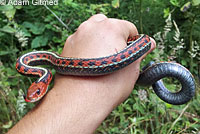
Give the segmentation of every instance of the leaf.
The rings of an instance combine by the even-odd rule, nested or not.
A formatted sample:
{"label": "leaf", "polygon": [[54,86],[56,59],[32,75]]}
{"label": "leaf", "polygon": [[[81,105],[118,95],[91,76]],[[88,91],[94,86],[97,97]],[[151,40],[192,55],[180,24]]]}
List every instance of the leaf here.
{"label": "leaf", "polygon": [[168,17],[170,13],[170,12],[169,8],[165,8],[167,9],[164,9],[163,13],[164,11],[164,18]]}
{"label": "leaf", "polygon": [[177,0],[170,0],[170,3],[175,6],[178,7],[180,7],[179,1]]}
{"label": "leaf", "polygon": [[200,0],[192,0],[193,7],[194,6],[198,6],[200,4]]}
{"label": "leaf", "polygon": [[65,5],[70,4],[74,1],[72,0],[63,0],[63,2]]}
{"label": "leaf", "polygon": [[24,36],[29,37],[31,37],[31,33],[24,27],[22,27],[21,30],[23,31],[24,35]]}
{"label": "leaf", "polygon": [[195,122],[200,122],[200,119],[198,118],[193,118],[193,120],[197,121]]}
{"label": "leaf", "polygon": [[74,3],[73,0],[65,0],[62,2],[66,5],[70,5],[68,6],[75,8],[73,9],[78,9],[79,7],[79,3],[78,5],[75,1]]}
{"label": "leaf", "polygon": [[27,28],[30,28],[34,25],[32,23],[25,21],[25,23],[24,21],[22,25]]}
{"label": "leaf", "polygon": [[23,7],[20,5],[15,6],[16,9],[21,9]]}
{"label": "leaf", "polygon": [[11,122],[10,120],[8,123],[3,125],[2,127],[7,129],[11,127],[13,124],[12,120]]}
{"label": "leaf", "polygon": [[0,11],[8,11],[13,9],[13,6],[11,5],[3,5],[5,6],[0,6]]}
{"label": "leaf", "polygon": [[5,12],[6,17],[10,19],[12,19],[14,16],[16,12],[16,9],[14,7],[13,9],[6,11]]}
{"label": "leaf", "polygon": [[0,31],[8,33],[15,33],[17,31],[15,29],[7,25],[5,26],[4,27],[0,29]]}
{"label": "leaf", "polygon": [[191,6],[191,2],[189,2],[185,3],[181,8],[180,11],[184,12],[188,10]]}
{"label": "leaf", "polygon": [[171,104],[165,103],[165,105],[167,108],[171,108],[173,106]]}
{"label": "leaf", "polygon": [[187,62],[185,60],[181,60],[181,64],[185,66],[187,65]]}
{"label": "leaf", "polygon": [[45,29],[45,25],[42,23],[37,22],[35,23],[34,24],[32,28],[31,26],[31,30],[33,34],[42,34],[43,33]]}
{"label": "leaf", "polygon": [[48,37],[41,35],[43,36],[38,36],[34,38],[31,44],[31,48],[36,48],[44,46],[46,46],[48,41]]}
{"label": "leaf", "polygon": [[33,24],[33,23],[28,22],[24,22],[22,25],[27,28],[29,28],[32,33],[38,35],[43,33],[45,29],[45,25],[43,23],[37,22]]}
{"label": "leaf", "polygon": [[0,56],[2,56],[15,53],[18,52],[18,49],[14,49],[7,51],[2,51],[1,49],[0,53]]}
{"label": "leaf", "polygon": [[114,0],[112,1],[112,5],[114,8],[118,8],[120,6],[119,1],[120,0]]}
{"label": "leaf", "polygon": [[135,104],[134,103],[133,108],[137,110],[142,114],[146,113],[145,112],[142,106]]}

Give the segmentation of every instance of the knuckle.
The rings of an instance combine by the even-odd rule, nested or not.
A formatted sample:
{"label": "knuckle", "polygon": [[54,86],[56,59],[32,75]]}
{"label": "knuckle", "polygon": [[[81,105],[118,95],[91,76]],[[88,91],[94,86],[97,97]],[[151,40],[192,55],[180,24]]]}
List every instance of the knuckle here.
{"label": "knuckle", "polygon": [[72,39],[73,35],[71,35],[67,38],[66,43],[68,43],[72,42]]}
{"label": "knuckle", "polygon": [[107,16],[103,14],[97,14],[90,17],[90,19],[92,19],[105,18],[103,19],[107,18]]}
{"label": "knuckle", "polygon": [[77,32],[83,30],[83,29],[87,29],[90,25],[88,21],[83,21],[85,22],[81,23],[77,29]]}

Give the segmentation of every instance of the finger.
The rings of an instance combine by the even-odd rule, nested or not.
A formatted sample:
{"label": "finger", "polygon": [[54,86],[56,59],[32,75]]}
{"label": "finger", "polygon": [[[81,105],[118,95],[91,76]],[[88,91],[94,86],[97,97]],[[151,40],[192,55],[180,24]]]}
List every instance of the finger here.
{"label": "finger", "polygon": [[121,21],[121,25],[120,28],[121,26],[124,30],[124,37],[127,41],[128,37],[132,37],[136,35],[138,35],[138,31],[135,25],[132,23],[128,21],[124,20],[119,20]]}

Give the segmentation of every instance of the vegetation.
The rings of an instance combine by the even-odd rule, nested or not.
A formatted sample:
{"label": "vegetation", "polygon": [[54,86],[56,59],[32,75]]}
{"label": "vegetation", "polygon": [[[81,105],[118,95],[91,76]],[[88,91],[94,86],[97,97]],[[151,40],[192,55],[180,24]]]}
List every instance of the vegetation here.
{"label": "vegetation", "polygon": [[[154,37],[157,42],[157,49],[145,59],[141,66],[143,66],[151,60],[160,61],[175,61],[187,67],[193,74],[197,82],[197,87],[196,96],[187,104],[179,106],[170,105],[160,100],[150,88],[149,89],[142,87],[136,86],[129,98],[122,104],[115,109],[96,131],[97,134],[116,134],[120,133],[141,134],[158,134],[162,133],[165,134],[200,133],[200,96],[198,96],[200,89],[198,83],[200,76],[200,13],[200,0],[193,0],[189,2],[185,0],[171,0],[167,1],[157,0],[114,0],[110,1],[106,0],[59,0],[59,4],[52,6],[35,6],[30,4],[29,6],[11,5],[0,6],[0,96],[0,133],[4,134],[26,114],[30,110],[34,107],[34,104],[26,103],[22,96],[33,81],[32,78],[25,77],[17,73],[15,69],[16,58],[27,52],[35,50],[41,50],[54,51],[60,53],[64,45],[66,38],[75,31],[78,26],[92,15],[98,13],[102,13],[110,17],[128,20],[134,23],[137,27],[140,33],[144,33]],[[165,84],[171,88],[175,88],[172,82],[169,78]]]}

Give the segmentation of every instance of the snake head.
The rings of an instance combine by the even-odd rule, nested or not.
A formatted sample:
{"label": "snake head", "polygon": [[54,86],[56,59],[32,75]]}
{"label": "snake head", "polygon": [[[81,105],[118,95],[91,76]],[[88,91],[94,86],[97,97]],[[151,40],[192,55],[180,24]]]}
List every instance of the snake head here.
{"label": "snake head", "polygon": [[41,81],[40,82],[36,82],[32,83],[32,84],[29,88],[27,92],[27,96],[25,97],[25,101],[28,102],[35,102],[41,99],[45,94],[47,92],[48,84],[45,83]]}

